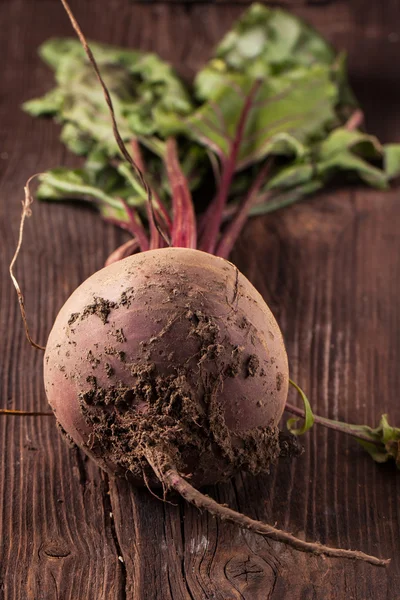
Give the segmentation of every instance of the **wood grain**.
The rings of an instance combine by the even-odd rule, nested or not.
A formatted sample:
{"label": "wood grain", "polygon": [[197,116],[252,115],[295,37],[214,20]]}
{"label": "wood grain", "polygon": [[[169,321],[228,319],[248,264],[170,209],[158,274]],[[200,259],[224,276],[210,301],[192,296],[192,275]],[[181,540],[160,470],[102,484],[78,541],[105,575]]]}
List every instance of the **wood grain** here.
{"label": "wood grain", "polygon": [[[388,571],[349,562],[315,559],[217,521],[174,499],[177,506],[162,503],[145,491],[131,489],[125,481],[109,482],[89,461],[63,443],[51,418],[0,418],[0,600],[344,600],[398,600],[400,583],[400,478],[391,465],[377,467],[353,442],[333,433],[316,429],[305,438],[306,453],[294,462],[284,461],[267,477],[238,476],[231,483],[206,490],[215,498],[260,519],[265,519],[305,537],[394,558]],[[250,222],[232,258],[268,301],[285,333],[293,377],[307,390],[317,411],[323,415],[374,424],[383,411],[400,424],[399,386],[400,333],[400,226],[399,189],[384,193],[358,188],[330,192],[279,213]],[[56,0],[6,0],[0,4],[2,75],[0,102],[0,238],[1,250],[0,325],[0,383],[2,408],[46,409],[41,372],[42,355],[30,348],[24,337],[16,299],[6,268],[15,246],[23,184],[32,173],[60,164],[77,164],[58,141],[59,129],[49,122],[33,120],[19,110],[20,103],[50,87],[52,76],[36,57],[36,47],[51,35],[71,35],[68,22]],[[80,282],[102,265],[105,258],[124,238],[85,207],[38,203],[27,228],[23,251],[17,270],[25,292],[33,337],[43,344],[59,307]],[[338,47],[348,49],[351,78],[366,110],[369,128],[387,140],[400,140],[398,51],[400,42],[395,29],[400,15],[400,2],[337,1],[318,6],[293,1],[294,10],[314,24]],[[243,8],[235,5],[166,5],[140,6],[121,0],[85,4],[76,0],[71,3],[86,33],[97,40],[153,50],[176,64],[183,75],[189,78]]]}

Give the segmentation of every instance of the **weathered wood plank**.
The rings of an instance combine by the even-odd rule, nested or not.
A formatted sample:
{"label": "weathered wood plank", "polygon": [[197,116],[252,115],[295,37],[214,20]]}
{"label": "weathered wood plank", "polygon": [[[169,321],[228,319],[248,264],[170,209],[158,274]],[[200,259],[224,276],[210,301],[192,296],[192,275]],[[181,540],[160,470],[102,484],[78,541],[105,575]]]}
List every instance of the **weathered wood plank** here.
{"label": "weathered wood plank", "polygon": [[[27,419],[0,418],[0,600],[116,600],[122,598],[138,600],[335,599],[378,600],[397,597],[400,583],[400,551],[399,477],[391,467],[377,467],[351,442],[329,432],[314,430],[305,441],[307,451],[298,461],[284,462],[269,476],[254,478],[242,475],[229,484],[207,490],[214,497],[257,518],[266,519],[301,535],[396,558],[387,572],[367,566],[311,558],[264,539],[221,524],[174,499],[178,506],[161,503],[145,490],[133,490],[123,481],[108,483],[95,467],[60,439],[52,418]],[[330,193],[277,214],[255,220],[247,228],[233,258],[271,305],[285,333],[293,376],[304,386],[320,414],[373,424],[384,410],[400,423],[398,399],[400,346],[398,313],[400,225],[397,191],[381,194],[360,189]],[[72,32],[58,2],[15,0],[0,4],[2,73],[3,90],[0,100],[1,154],[1,215],[0,360],[1,405],[35,410],[46,407],[41,377],[41,357],[25,343],[15,295],[8,280],[7,263],[15,245],[23,183],[30,174],[58,164],[77,164],[59,144],[57,126],[33,120],[19,111],[19,103],[51,86],[51,75],[36,57],[36,46],[51,35],[68,35]],[[106,256],[123,238],[114,229],[101,223],[93,212],[71,206],[37,205],[27,231],[18,272],[24,287],[34,337],[44,343],[58,308],[80,281],[101,266]],[[322,8],[298,1],[294,10],[318,26],[333,43],[348,50],[352,80],[366,108],[369,127],[387,140],[400,139],[396,24],[400,10],[399,2],[372,3],[356,0],[331,2]],[[243,7],[234,5],[176,5],[134,6],[125,0],[84,4],[71,2],[87,34],[100,40],[154,50],[173,62],[189,78]]]}

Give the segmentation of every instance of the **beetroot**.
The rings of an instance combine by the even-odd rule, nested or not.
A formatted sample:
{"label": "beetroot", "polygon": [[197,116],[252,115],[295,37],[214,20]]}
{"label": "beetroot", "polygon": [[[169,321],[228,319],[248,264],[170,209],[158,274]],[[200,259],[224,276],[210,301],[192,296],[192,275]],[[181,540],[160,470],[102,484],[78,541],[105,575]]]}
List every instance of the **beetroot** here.
{"label": "beetroot", "polygon": [[279,453],[278,423],[283,412],[288,390],[288,363],[282,336],[274,317],[257,291],[232,263],[204,252],[180,248],[170,248],[141,253],[104,268],[84,282],[71,296],[58,315],[47,343],[44,372],[47,396],[61,426],[83,450],[92,455],[102,467],[112,472],[131,472],[137,481],[154,480],[154,471],[147,466],[146,455],[148,448],[164,453],[196,485],[214,483],[225,479],[242,467],[254,473],[265,470]]}
{"label": "beetroot", "polygon": [[267,470],[280,454],[292,449],[287,439],[281,444],[278,423],[285,407],[289,378],[286,352],[278,325],[260,295],[235,266],[224,259],[196,250],[181,248],[170,248],[148,251],[119,261],[92,275],[69,298],[56,319],[46,347],[44,373],[46,393],[62,431],[110,474],[130,476],[135,484],[158,485],[176,491],[188,501],[218,517],[290,545],[301,551],[364,560],[380,566],[387,562],[357,551],[338,549],[304,541],[264,523],[252,519],[214,501],[194,487],[223,481],[241,469],[254,473]]}
{"label": "beetroot", "polygon": [[291,451],[287,439],[281,445],[278,424],[285,406],[289,380],[287,357],[279,327],[261,296],[231,262],[202,252],[181,247],[148,251],[117,262],[92,275],[75,291],[60,311],[48,340],[44,364],[44,377],[47,396],[64,434],[111,474],[123,474],[137,484],[156,485],[175,490],[188,501],[218,517],[290,545],[301,551],[362,560],[381,566],[388,562],[357,551],[332,548],[298,539],[292,535],[239,513],[202,494],[194,487],[223,481],[242,468],[254,474],[267,469],[280,453]]}

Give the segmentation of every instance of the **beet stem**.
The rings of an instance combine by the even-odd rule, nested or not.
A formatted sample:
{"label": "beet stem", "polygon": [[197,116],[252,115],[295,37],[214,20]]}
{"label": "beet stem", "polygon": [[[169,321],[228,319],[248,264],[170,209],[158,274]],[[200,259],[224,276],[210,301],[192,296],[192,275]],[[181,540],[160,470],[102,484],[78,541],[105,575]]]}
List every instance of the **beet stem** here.
{"label": "beet stem", "polygon": [[133,235],[137,240],[141,251],[147,251],[149,248],[149,242],[147,234],[138,214],[137,210],[129,205],[126,200],[120,198],[123,205],[129,218],[130,230]]}
{"label": "beet stem", "polygon": [[347,121],[344,126],[347,130],[352,131],[359,129],[362,124],[364,120],[364,114],[362,110],[360,109],[356,109],[352,114]]}
{"label": "beet stem", "polygon": [[259,172],[243,202],[238,206],[236,213],[224,232],[217,247],[216,255],[226,259],[228,258],[246,222],[250,210],[257,200],[259,190],[264,183],[272,167],[272,162],[271,159],[266,161],[266,162]]}
{"label": "beet stem", "polygon": [[[150,249],[157,249],[162,247],[161,238],[165,240],[168,246],[170,245],[168,237],[161,229],[158,225],[154,208],[154,204],[156,204],[159,213],[161,213],[163,220],[168,224],[169,216],[160,198],[153,188],[152,189],[153,198],[155,202],[147,202],[146,208],[150,231]],[[144,174],[146,171],[146,166],[143,158],[138,140],[136,138],[132,138],[131,143],[132,152],[134,160]],[[170,234],[170,224],[168,228]]]}
{"label": "beet stem", "polygon": [[107,259],[104,266],[107,266],[136,253],[139,249],[139,244],[137,239],[131,239],[126,242],[114,250]]}
{"label": "beet stem", "polygon": [[[357,429],[356,424],[352,430],[353,425],[319,416],[313,413],[314,418],[314,422],[332,430],[349,435],[355,438],[380,446],[383,444],[377,440],[374,440],[366,434],[365,435]],[[304,418],[305,414],[304,410],[289,403],[286,403],[285,407],[285,411],[300,417]]]}
{"label": "beet stem", "polygon": [[172,245],[176,247],[182,247],[195,249],[197,245],[196,220],[191,193],[189,189],[188,183],[179,163],[176,141],[174,138],[168,138],[166,144],[166,152],[165,159],[172,195],[173,215],[172,238]]}
{"label": "beet stem", "polygon": [[299,551],[319,555],[363,561],[376,566],[386,566],[390,563],[390,559],[381,559],[360,551],[329,547],[318,542],[308,542],[300,539],[287,532],[278,529],[265,523],[253,519],[217,502],[213,499],[201,493],[179,474],[176,469],[166,465],[160,472],[160,468],[151,456],[147,455],[147,459],[157,475],[162,481],[181,495],[184,499],[198,508],[206,510],[211,514],[219,519],[233,523],[244,529],[249,530],[290,546]]}
{"label": "beet stem", "polygon": [[261,80],[256,80],[251,89],[244,103],[237,128],[235,137],[233,141],[230,153],[224,164],[219,189],[216,198],[210,205],[206,212],[206,227],[200,247],[201,250],[214,254],[223,217],[223,211],[227,201],[230,187],[236,168],[237,160],[242,140],[247,119],[253,103],[256,94],[261,84]]}

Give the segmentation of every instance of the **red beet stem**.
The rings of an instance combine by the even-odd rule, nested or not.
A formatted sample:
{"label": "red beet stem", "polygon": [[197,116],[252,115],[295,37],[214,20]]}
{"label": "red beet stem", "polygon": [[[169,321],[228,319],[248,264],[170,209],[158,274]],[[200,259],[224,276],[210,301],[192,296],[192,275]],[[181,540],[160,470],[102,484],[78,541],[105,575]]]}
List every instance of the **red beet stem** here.
{"label": "red beet stem", "polygon": [[142,223],[138,214],[137,210],[129,205],[126,200],[120,198],[121,202],[122,202],[127,213],[129,218],[130,230],[132,234],[137,240],[141,251],[145,251],[149,249],[149,240],[145,229]]}
{"label": "red beet stem", "polygon": [[[349,435],[357,439],[362,440],[375,445],[380,446],[381,442],[371,439],[371,437],[366,434],[364,434],[358,430],[356,425],[349,424],[323,417],[314,414],[314,422],[332,430]],[[285,407],[285,411],[305,419],[305,411],[299,407],[286,403]]]}
{"label": "red beet stem", "polygon": [[104,221],[108,223],[112,224],[131,233],[130,223],[122,220],[117,219],[113,217],[103,217]]}
{"label": "red beet stem", "polygon": [[235,137],[232,143],[230,154],[224,163],[223,168],[220,185],[216,197],[206,212],[206,225],[203,237],[199,249],[214,254],[222,221],[224,208],[227,202],[231,183],[236,169],[237,161],[247,119],[256,95],[261,84],[261,80],[257,80],[253,85],[244,103],[237,128]]}
{"label": "red beet stem", "polygon": [[359,551],[331,547],[315,542],[308,542],[295,537],[291,534],[260,521],[255,520],[228,507],[220,504],[210,497],[203,494],[195,488],[185,479],[180,475],[174,467],[170,466],[163,456],[158,456],[156,451],[147,450],[146,456],[149,463],[163,484],[179,493],[183,498],[201,510],[206,510],[211,514],[223,521],[227,521],[254,532],[289,546],[299,551],[319,555],[363,561],[378,566],[386,566],[390,563],[390,559],[381,559]]}
{"label": "red beet stem", "polygon": [[174,138],[169,138],[166,143],[166,152],[165,161],[172,194],[173,221],[171,241],[173,246],[191,248],[195,249],[197,244],[196,219],[190,190],[185,176],[179,163],[176,141]]}
{"label": "red beet stem", "polygon": [[[166,229],[169,236],[171,231],[172,225],[172,221],[169,213],[163,201],[155,189],[151,188],[153,196],[154,204],[157,210],[155,211],[159,221],[159,224]],[[131,141],[132,152],[135,162],[140,163],[140,167],[144,174],[146,172],[146,167],[140,147],[139,141],[135,137]],[[135,159],[138,158],[138,161]]]}
{"label": "red beet stem", "polygon": [[232,220],[226,228],[217,247],[216,255],[221,256],[223,258],[228,258],[246,222],[250,210],[257,200],[257,196],[259,191],[270,171],[272,164],[272,160],[268,160],[261,169],[253,183],[247,195],[239,206]]}
{"label": "red beet stem", "polygon": [[131,239],[126,242],[113,251],[105,262],[105,266],[112,264],[135,253],[139,250],[139,244],[137,239]]}
{"label": "red beet stem", "polygon": [[[149,226],[150,234],[150,240],[149,249],[156,249],[160,247],[161,237],[156,225],[153,204],[147,201],[146,205],[146,209]],[[144,174],[146,170],[143,158],[138,141],[135,138],[131,140],[131,145],[133,157],[134,160]],[[154,191],[153,194],[154,197]]]}
{"label": "red beet stem", "polygon": [[[171,235],[172,222],[167,210],[162,200],[154,188],[151,188],[153,198],[148,200],[146,208],[150,229],[150,249],[155,249],[164,247],[163,239],[169,246],[169,239]],[[133,138],[131,141],[131,145],[133,157],[136,163],[144,174],[146,174],[146,165],[141,150],[140,145],[137,139]]]}
{"label": "red beet stem", "polygon": [[364,119],[364,114],[362,110],[360,109],[356,109],[352,114],[347,121],[344,126],[347,130],[352,131],[359,129],[363,123]]}

